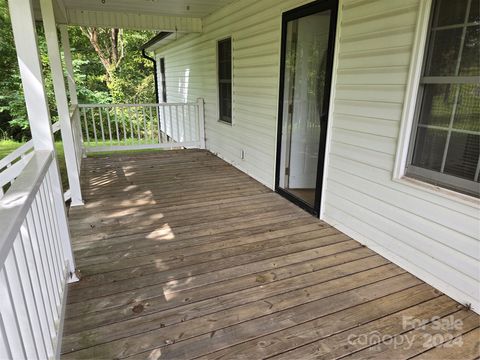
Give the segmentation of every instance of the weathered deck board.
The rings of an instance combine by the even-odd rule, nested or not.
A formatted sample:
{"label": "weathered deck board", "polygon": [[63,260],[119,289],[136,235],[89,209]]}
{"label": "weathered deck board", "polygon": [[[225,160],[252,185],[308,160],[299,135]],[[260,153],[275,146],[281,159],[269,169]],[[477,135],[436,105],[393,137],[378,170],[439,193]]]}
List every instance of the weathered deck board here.
{"label": "weathered deck board", "polygon": [[[180,150],[101,158],[87,158],[82,173],[82,185],[87,202],[84,207],[70,209],[70,223],[78,267],[83,275],[82,280],[69,288],[62,352],[65,359],[93,358],[98,359],[120,358],[179,359],[201,358],[244,359],[271,358],[293,359],[350,357],[407,358],[414,356],[440,358],[460,354],[473,358],[480,356],[478,342],[479,317],[393,264],[326,224],[314,218],[215,156],[200,150]],[[454,337],[466,339],[456,353],[446,345],[439,343],[424,347],[420,334],[435,334],[435,327],[401,326],[405,316],[423,320],[438,316],[445,320],[450,315],[464,322],[463,329],[438,331],[446,342]],[[350,336],[369,334],[375,331],[401,340],[405,333],[417,338],[408,351],[401,351],[386,340],[377,346],[351,341]]]}

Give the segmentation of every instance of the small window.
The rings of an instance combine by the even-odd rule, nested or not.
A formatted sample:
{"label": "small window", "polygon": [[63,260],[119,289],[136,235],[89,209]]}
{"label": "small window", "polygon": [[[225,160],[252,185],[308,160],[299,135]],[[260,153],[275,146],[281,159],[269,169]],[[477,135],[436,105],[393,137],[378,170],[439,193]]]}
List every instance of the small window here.
{"label": "small window", "polygon": [[165,103],[167,102],[167,91],[166,86],[165,67],[165,60],[164,58],[160,58],[160,65],[161,85],[161,94],[162,102]]}
{"label": "small window", "polygon": [[420,82],[415,119],[406,172],[408,176],[478,197],[480,186],[479,180],[480,162],[479,158],[480,150],[480,59],[479,36],[480,31],[479,2],[472,0],[459,0],[455,1],[437,0],[433,4],[431,21],[422,76]]}
{"label": "small window", "polygon": [[218,57],[218,74],[219,108],[219,120],[231,124],[232,122],[232,56],[231,37],[220,41],[218,41],[217,49]]}

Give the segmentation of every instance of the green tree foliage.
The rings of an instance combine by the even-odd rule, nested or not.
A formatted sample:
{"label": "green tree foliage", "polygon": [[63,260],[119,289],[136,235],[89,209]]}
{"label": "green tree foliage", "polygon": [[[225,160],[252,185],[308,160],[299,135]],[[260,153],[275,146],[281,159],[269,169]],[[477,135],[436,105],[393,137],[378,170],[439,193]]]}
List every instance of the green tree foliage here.
{"label": "green tree foliage", "polygon": [[[128,103],[155,102],[155,94],[153,72],[153,67],[150,61],[142,58],[140,47],[155,34],[149,31],[134,31],[118,29],[110,29],[69,27],[69,34],[72,51],[74,74],[80,103]],[[0,70],[2,75],[0,79],[0,138],[9,138],[20,141],[28,139],[30,135],[22,88],[7,3],[5,0],[0,0]],[[43,27],[40,23],[37,27],[38,40],[45,81],[52,117],[57,117],[45,38],[43,32]],[[94,29],[96,33],[96,40],[100,49],[96,49],[89,34]],[[103,55],[115,66],[106,66]],[[114,33],[116,38],[112,39]]]}
{"label": "green tree foliage", "polygon": [[0,132],[3,138],[8,137],[13,137],[19,141],[23,135],[28,136],[28,121],[25,125],[26,112],[23,97],[23,91],[18,71],[15,48],[13,45],[13,36],[6,1],[0,1],[0,67],[2,75],[0,78]]}
{"label": "green tree foliage", "polygon": [[[99,62],[103,67],[103,71],[96,72],[101,75],[101,81],[106,84],[112,102],[118,103],[127,102],[131,103],[146,102],[153,102],[155,98],[154,91],[154,84],[152,64],[148,61],[141,57],[140,48],[146,41],[154,35],[151,31],[133,31],[111,28],[100,28],[91,27],[87,28],[77,28],[71,30],[79,31],[90,41],[90,55],[87,50],[85,53],[91,56],[91,48],[95,50]],[[84,38],[75,36],[79,41],[84,42]]]}

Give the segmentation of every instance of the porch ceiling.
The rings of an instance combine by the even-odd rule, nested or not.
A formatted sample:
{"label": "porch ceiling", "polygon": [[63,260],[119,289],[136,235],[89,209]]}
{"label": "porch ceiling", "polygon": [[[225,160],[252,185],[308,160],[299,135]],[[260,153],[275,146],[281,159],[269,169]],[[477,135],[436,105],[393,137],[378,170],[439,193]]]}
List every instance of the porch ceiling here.
{"label": "porch ceiling", "polygon": [[[80,0],[54,0],[55,13],[57,23],[86,26],[115,27],[144,30],[191,32],[201,32],[201,19],[209,14],[230,3],[235,0]],[[34,0],[34,7],[37,19],[41,20],[40,7],[40,0]]]}

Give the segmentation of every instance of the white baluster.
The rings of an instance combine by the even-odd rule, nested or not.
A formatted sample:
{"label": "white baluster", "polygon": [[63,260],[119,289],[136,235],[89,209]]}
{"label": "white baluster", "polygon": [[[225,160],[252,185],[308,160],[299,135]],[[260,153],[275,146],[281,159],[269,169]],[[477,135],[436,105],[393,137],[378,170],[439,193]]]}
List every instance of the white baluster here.
{"label": "white baluster", "polygon": [[49,358],[53,356],[53,346],[52,339],[55,335],[55,330],[53,326],[53,319],[50,322],[47,314],[47,307],[46,300],[42,291],[41,286],[42,283],[39,277],[39,271],[41,271],[41,267],[39,267],[33,253],[32,244],[33,239],[31,238],[29,230],[28,214],[20,230],[21,244],[21,251],[23,251],[26,262],[25,266],[28,271],[34,296],[37,312],[39,319],[43,340],[43,344]]}
{"label": "white baluster", "polygon": [[99,106],[98,109],[99,115],[99,119],[101,131],[102,141],[102,145],[106,144],[105,143],[105,138],[103,122],[102,111],[103,108]]}
{"label": "white baluster", "polygon": [[97,137],[96,126],[95,120],[94,107],[91,107],[92,122],[94,135],[95,144],[98,145],[98,141]]}
{"label": "white baluster", "polygon": [[22,340],[18,318],[15,313],[13,305],[14,302],[11,296],[10,287],[4,269],[0,269],[0,299],[1,319],[3,322],[3,328],[6,329],[6,335],[12,359],[24,359],[28,357]]}
{"label": "white baluster", "polygon": [[106,108],[106,111],[107,119],[108,126],[109,140],[111,146],[113,141],[112,138],[111,120],[110,118],[110,108]]}
{"label": "white baluster", "polygon": [[[4,266],[4,273],[9,284],[10,295],[18,322],[27,359],[34,359],[39,358],[39,356],[34,339],[34,335],[30,318],[27,309],[27,301],[23,289],[19,275],[19,271],[15,257],[14,249],[12,249],[6,259]],[[18,236],[14,241],[14,242],[18,242]]]}
{"label": "white baluster", "polygon": [[84,108],[82,109],[84,124],[85,128],[85,132],[87,140],[87,142],[90,146],[90,139],[88,125],[87,117],[86,113],[86,109]]}

